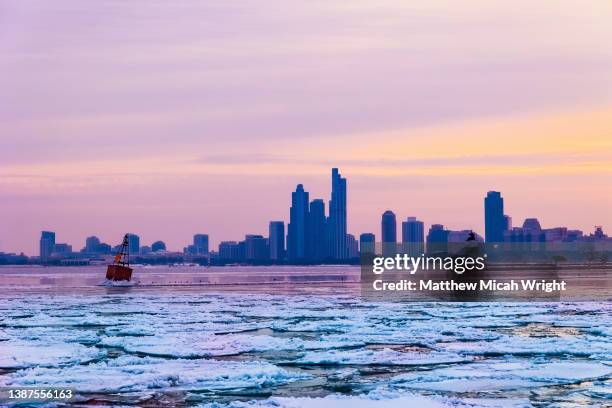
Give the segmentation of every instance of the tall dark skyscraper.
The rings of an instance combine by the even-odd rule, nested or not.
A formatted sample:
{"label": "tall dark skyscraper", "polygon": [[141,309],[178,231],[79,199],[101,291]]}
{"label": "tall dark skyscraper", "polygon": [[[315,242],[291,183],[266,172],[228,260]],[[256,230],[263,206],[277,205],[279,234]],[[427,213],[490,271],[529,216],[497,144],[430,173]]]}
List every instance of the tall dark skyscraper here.
{"label": "tall dark skyscraper", "polygon": [[383,256],[391,256],[395,254],[397,249],[397,243],[396,216],[392,211],[388,210],[383,213],[381,221],[381,226],[382,250]]}
{"label": "tall dark skyscraper", "polygon": [[292,204],[290,210],[290,221],[288,225],[287,248],[287,254],[288,260],[293,262],[306,260],[307,252],[307,237],[309,206],[309,193],[305,191],[302,184],[298,184],[295,192],[292,193]]}
{"label": "tall dark skyscraper", "polygon": [[329,240],[329,256],[335,259],[342,260],[348,258],[347,243],[347,189],[346,178],[342,178],[337,168],[332,168],[332,188],[331,199],[329,203],[329,218],[328,222]]}
{"label": "tall dark skyscraper", "polygon": [[270,259],[273,261],[280,261],[284,260],[285,256],[285,226],[283,221],[271,221],[269,224],[269,239]]}
{"label": "tall dark skyscraper", "polygon": [[208,255],[209,251],[209,236],[206,234],[196,234],[193,238],[193,245],[196,254],[204,255]]}
{"label": "tall dark skyscraper", "polygon": [[324,201],[321,199],[315,199],[310,202],[307,249],[308,248],[308,259],[315,262],[323,261],[327,256],[327,246],[326,228],[325,205]]}
{"label": "tall dark skyscraper", "polygon": [[505,228],[507,223],[504,214],[504,204],[500,192],[493,191],[489,191],[484,199],[485,217],[485,240],[489,243],[496,243],[503,242]]}
{"label": "tall dark skyscraper", "polygon": [[403,252],[404,252],[411,256],[419,256],[424,253],[424,226],[423,222],[416,219],[416,217],[408,217],[406,221],[402,223],[402,234]]}
{"label": "tall dark skyscraper", "polygon": [[40,241],[40,258],[42,262],[48,261],[53,251],[55,245],[55,241],[56,237],[55,232],[47,231],[42,231]]}
{"label": "tall dark skyscraper", "polygon": [[140,250],[140,237],[137,235],[129,232],[128,236],[129,248],[129,252],[132,254],[138,254]]}

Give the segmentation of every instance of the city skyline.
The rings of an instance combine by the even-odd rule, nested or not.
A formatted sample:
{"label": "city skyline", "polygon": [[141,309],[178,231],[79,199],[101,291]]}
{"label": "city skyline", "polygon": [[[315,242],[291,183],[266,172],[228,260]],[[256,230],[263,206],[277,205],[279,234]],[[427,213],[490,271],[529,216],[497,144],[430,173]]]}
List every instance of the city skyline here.
{"label": "city skyline", "polygon": [[[463,242],[473,231],[478,240],[489,242],[521,242],[525,239],[532,240],[574,240],[589,236],[589,230],[583,231],[564,224],[556,226],[541,226],[538,217],[525,218],[520,227],[512,224],[512,217],[504,209],[504,198],[500,191],[488,191],[484,197],[482,210],[484,228],[481,232],[469,226],[456,230],[439,223],[427,224],[413,215],[400,218],[391,210],[387,209],[382,213],[378,239],[375,232],[363,231],[356,234],[338,234],[337,230],[346,231],[347,218],[347,181],[340,173],[338,168],[331,168],[332,191],[329,208],[326,212],[324,199],[318,198],[310,199],[310,194],[300,182],[291,196],[288,221],[270,220],[268,224],[268,236],[244,233],[245,240],[220,240],[215,251],[208,233],[194,233],[192,244],[185,245],[182,252],[189,256],[206,255],[214,251],[221,257],[223,247],[234,256],[241,249],[246,260],[259,260],[263,258],[273,261],[286,261],[292,263],[333,261],[341,261],[354,258],[359,242],[383,242],[383,252],[394,253],[394,243],[410,243],[410,253],[417,253],[421,251],[425,242]],[[87,236],[83,249],[74,251],[71,243],[59,243],[56,239],[56,232],[43,230],[40,236],[38,253],[42,262],[48,261],[52,254],[60,255],[74,253],[109,254],[114,246],[101,241],[97,235]],[[135,233],[128,233],[130,252],[143,254],[161,252],[181,252],[167,246],[162,238],[149,245],[141,245],[141,236]],[[595,225],[593,234],[605,234],[601,225]],[[338,250],[342,245],[337,241],[342,241],[347,253]],[[425,238],[425,225],[430,225]],[[338,218],[343,225],[338,227]],[[285,236],[285,223],[288,231]]]}

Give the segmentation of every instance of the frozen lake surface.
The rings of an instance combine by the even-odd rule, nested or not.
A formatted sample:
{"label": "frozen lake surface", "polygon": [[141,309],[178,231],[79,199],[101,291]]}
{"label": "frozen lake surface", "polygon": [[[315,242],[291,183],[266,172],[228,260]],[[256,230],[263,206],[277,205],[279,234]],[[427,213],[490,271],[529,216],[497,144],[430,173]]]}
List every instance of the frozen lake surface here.
{"label": "frozen lake surface", "polygon": [[252,293],[196,287],[132,287],[120,288],[80,287],[76,289],[4,290],[0,293],[0,387],[69,387],[79,394],[72,403],[110,405],[154,405],[262,407],[319,407],[323,406],[362,407],[451,407],[608,406],[612,401],[612,303],[406,303],[366,302],[354,292],[335,288],[293,291],[281,285]]}

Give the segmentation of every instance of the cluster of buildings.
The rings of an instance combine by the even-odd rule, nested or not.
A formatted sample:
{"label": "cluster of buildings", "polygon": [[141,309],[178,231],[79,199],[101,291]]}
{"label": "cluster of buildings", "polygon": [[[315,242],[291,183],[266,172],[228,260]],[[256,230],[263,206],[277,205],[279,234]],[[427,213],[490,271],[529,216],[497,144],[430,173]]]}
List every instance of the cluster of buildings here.
{"label": "cluster of buildings", "polygon": [[[111,256],[120,250],[121,245],[112,246],[103,242],[96,236],[91,236],[86,238],[84,247],[78,252],[73,251],[71,245],[64,243],[56,243],[56,232],[46,231],[42,231],[39,243],[39,261],[44,264],[49,263],[72,264],[86,264],[99,261],[104,262]],[[165,243],[161,240],[153,242],[150,246],[145,245],[141,246],[140,238],[137,234],[128,233],[129,252],[133,259],[143,258],[144,261],[158,259],[162,257],[169,257],[175,260],[182,257],[182,253],[176,253],[168,252]],[[208,234],[196,234],[193,238],[193,244],[185,248],[183,254],[209,256],[208,238]]]}
{"label": "cluster of buildings", "polygon": [[[164,241],[155,241],[149,246],[141,246],[140,237],[134,233],[129,234],[129,250],[134,262],[154,263],[196,262],[210,264],[231,264],[235,263],[258,264],[283,264],[359,263],[359,252],[391,254],[401,247],[403,251],[418,256],[435,248],[446,248],[454,243],[463,243],[469,240],[496,245],[508,246],[534,243],[569,242],[612,242],[600,227],[595,227],[594,233],[587,235],[581,231],[560,227],[544,229],[536,218],[527,218],[520,227],[513,227],[511,217],[504,213],[504,198],[496,191],[489,191],[484,199],[484,213],[485,229],[484,238],[471,230],[450,230],[439,224],[432,224],[426,232],[424,222],[413,216],[406,218],[399,226],[394,211],[388,210],[382,214],[379,240],[373,232],[361,233],[358,239],[347,232],[347,180],[333,167],[331,177],[331,193],[327,212],[325,200],[318,198],[313,199],[300,183],[291,195],[291,203],[288,225],[283,221],[269,221],[268,236],[249,234],[239,241],[221,241],[216,252],[209,249],[209,235],[201,233],[194,235],[192,244],[184,248],[182,252],[169,252]],[[56,234],[50,231],[42,231],[39,258],[29,258],[24,255],[6,254],[0,253],[0,263],[44,263],[79,264],[105,261],[119,249],[103,242],[96,236],[87,237],[83,248],[76,253],[69,244],[56,242]]]}
{"label": "cluster of buildings", "polygon": [[286,227],[284,221],[271,221],[269,225],[268,238],[261,235],[246,235],[243,241],[224,241],[220,243],[216,258],[219,263],[282,263],[297,264],[342,263],[358,262],[359,253],[357,239],[352,235],[347,233],[347,187],[346,178],[342,177],[337,168],[333,168],[331,178],[332,188],[328,211],[326,211],[324,200],[316,198],[312,200],[302,184],[297,185],[296,190],[292,192],[289,222]]}
{"label": "cluster of buildings", "polygon": [[504,212],[504,200],[499,191],[489,191],[484,199],[484,210],[485,234],[484,238],[472,230],[455,230],[447,229],[441,224],[432,224],[426,235],[423,222],[414,217],[408,217],[401,225],[401,241],[398,236],[396,216],[391,210],[384,211],[381,221],[381,235],[380,244],[375,247],[373,243],[377,241],[374,234],[369,233],[360,235],[361,253],[368,246],[369,251],[388,255],[400,251],[416,256],[428,252],[446,251],[451,252],[454,244],[460,245],[467,241],[486,242],[489,249],[497,248],[508,253],[514,250],[521,251],[526,251],[533,248],[542,249],[542,244],[559,243],[605,242],[612,244],[612,238],[605,234],[601,226],[596,226],[594,232],[588,235],[580,230],[573,230],[566,227],[559,227],[543,229],[537,218],[526,218],[521,227],[513,227],[511,217]]}

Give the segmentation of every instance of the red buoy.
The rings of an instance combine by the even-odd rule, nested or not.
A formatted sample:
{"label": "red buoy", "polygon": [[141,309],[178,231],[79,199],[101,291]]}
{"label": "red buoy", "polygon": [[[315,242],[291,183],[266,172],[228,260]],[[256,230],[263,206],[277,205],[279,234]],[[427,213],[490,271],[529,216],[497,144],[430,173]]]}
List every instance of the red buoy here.
{"label": "red buoy", "polygon": [[130,281],[131,279],[133,269],[129,265],[129,243],[128,234],[125,234],[121,247],[119,251],[115,256],[113,264],[107,266],[106,280],[119,281]]}

